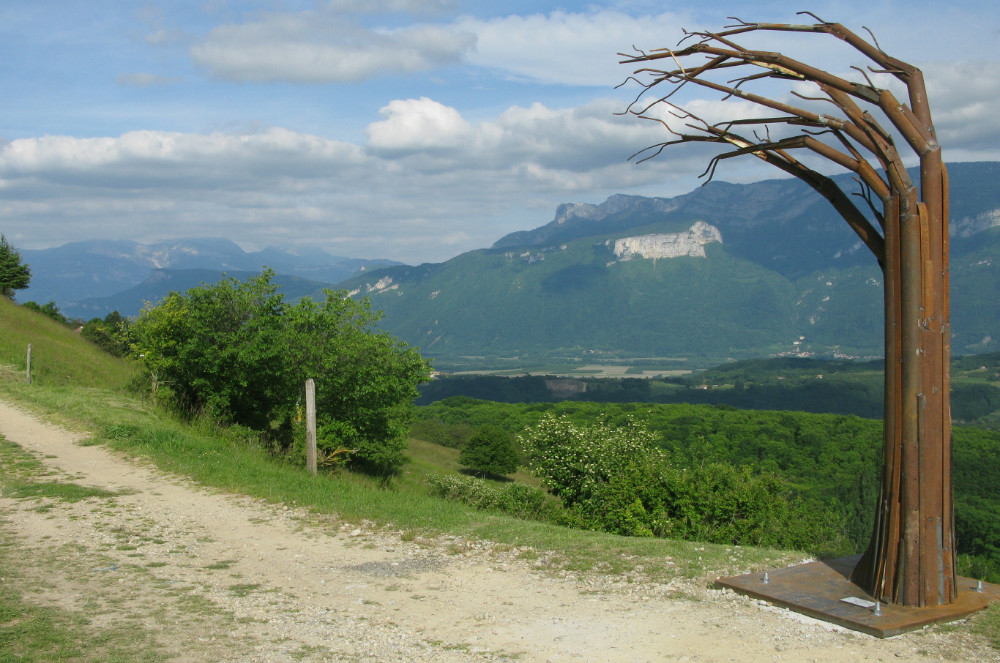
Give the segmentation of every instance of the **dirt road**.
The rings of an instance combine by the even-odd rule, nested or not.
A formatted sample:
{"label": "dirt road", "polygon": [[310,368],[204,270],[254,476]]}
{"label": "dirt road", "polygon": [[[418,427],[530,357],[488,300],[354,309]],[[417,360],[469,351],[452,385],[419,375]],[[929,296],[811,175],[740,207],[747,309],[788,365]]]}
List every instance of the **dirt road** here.
{"label": "dirt road", "polygon": [[627,585],[606,577],[554,577],[518,559],[517,551],[451,538],[405,541],[396,533],[324,519],[239,496],[215,493],[123,458],[99,446],[79,446],[82,436],[41,422],[8,404],[0,403],[0,434],[37,454],[52,471],[51,478],[115,491],[116,496],[48,506],[35,500],[0,498],[0,519],[37,570],[28,600],[86,611],[96,629],[102,624],[135,624],[137,632],[149,632],[178,661],[553,661],[643,662],[648,661],[809,661],[852,663],[867,661],[1000,661],[999,655],[966,629],[935,628],[886,640],[856,634],[707,587],[705,582],[673,582],[667,585]]}

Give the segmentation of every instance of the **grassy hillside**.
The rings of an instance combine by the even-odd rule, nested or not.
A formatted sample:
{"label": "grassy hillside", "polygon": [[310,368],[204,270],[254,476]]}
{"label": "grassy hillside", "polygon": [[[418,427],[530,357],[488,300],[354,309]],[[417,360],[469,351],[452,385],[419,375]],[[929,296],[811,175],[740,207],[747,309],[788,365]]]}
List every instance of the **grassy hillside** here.
{"label": "grassy hillside", "polygon": [[32,345],[31,364],[31,376],[34,384],[48,386],[71,386],[93,388],[118,389],[127,384],[136,374],[136,367],[128,361],[112,357],[81,337],[73,330],[43,315],[19,306],[4,297],[0,297],[0,369],[6,372],[5,379],[25,379],[28,343]]}

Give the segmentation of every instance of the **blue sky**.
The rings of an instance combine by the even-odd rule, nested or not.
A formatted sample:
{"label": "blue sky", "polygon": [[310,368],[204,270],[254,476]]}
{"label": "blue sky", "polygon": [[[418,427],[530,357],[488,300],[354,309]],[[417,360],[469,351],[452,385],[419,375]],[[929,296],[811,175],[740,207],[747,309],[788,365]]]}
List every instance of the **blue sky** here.
{"label": "blue sky", "polygon": [[[1000,12],[988,1],[955,2],[821,0],[813,3],[706,1],[695,3],[418,0],[226,1],[179,2],[4,0],[0,10],[0,231],[18,248],[44,248],[82,239],[111,238],[148,242],[181,237],[226,237],[251,250],[271,245],[321,247],[336,255],[391,258],[413,264],[447,259],[463,251],[488,246],[504,234],[545,224],[561,202],[599,202],[614,193],[672,196],[692,190],[712,151],[680,149],[643,164],[627,163],[628,155],[665,137],[655,124],[619,116],[638,89],[614,89],[630,72],[615,55],[620,51],[675,46],[684,29],[720,29],[731,15],[752,21],[803,22],[794,12],[803,8],[862,33],[867,25],[888,53],[923,68],[946,160],[1000,160]],[[753,46],[787,53],[845,75],[867,62],[826,36],[775,35]],[[748,182],[779,175],[746,159],[725,164],[717,179]],[[718,96],[694,93],[681,99],[712,118],[721,111]]]}

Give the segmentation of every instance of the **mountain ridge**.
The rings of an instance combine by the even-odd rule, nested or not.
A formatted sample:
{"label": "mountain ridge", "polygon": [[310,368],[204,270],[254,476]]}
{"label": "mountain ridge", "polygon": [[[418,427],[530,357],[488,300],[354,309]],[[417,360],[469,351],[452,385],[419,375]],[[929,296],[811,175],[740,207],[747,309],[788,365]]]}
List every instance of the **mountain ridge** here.
{"label": "mountain ridge", "polygon": [[151,283],[166,282],[159,270],[203,270],[205,278],[213,282],[227,274],[258,272],[266,266],[286,276],[306,279],[323,284],[336,283],[365,270],[379,268],[401,263],[383,259],[370,260],[331,255],[318,248],[293,250],[270,247],[254,252],[246,252],[233,241],[222,238],[183,238],[148,244],[127,240],[89,240],[70,243],[49,249],[21,251],[22,258],[32,269],[31,285],[17,297],[23,301],[34,300],[40,303],[55,301],[64,314],[77,317],[102,316],[114,309],[129,315],[138,313],[142,300],[129,304],[127,297],[130,291],[157,294],[149,287]]}
{"label": "mountain ridge", "polygon": [[[468,252],[443,263],[378,270],[339,284],[356,296],[370,297],[373,307],[385,311],[384,327],[407,342],[448,361],[472,356],[605,358],[667,356],[721,360],[773,355],[847,357],[874,357],[882,354],[882,282],[878,264],[826,200],[796,180],[771,180],[753,184],[714,183],[673,199],[617,195],[596,206],[578,203],[560,205],[552,222],[535,229],[506,235],[489,248]],[[953,179],[952,213],[956,230],[952,243],[954,352],[993,352],[1000,337],[998,306],[1000,254],[1000,163],[949,164]],[[699,222],[722,240],[705,244],[705,256],[647,257],[625,261],[610,247],[651,243],[656,235],[680,236]]]}
{"label": "mountain ridge", "polygon": [[[676,223],[678,228],[703,219],[718,227],[724,237],[730,238],[742,257],[753,259],[761,255],[769,256],[772,268],[791,278],[802,276],[818,266],[841,268],[864,264],[870,256],[833,207],[806,184],[795,178],[781,178],[743,184],[712,181],[690,192],[671,198],[648,198],[615,194],[599,204],[567,203],[559,206],[552,221],[535,229],[508,234],[495,242],[491,248],[506,249],[553,244],[600,234],[637,229],[648,223]],[[951,193],[951,215],[953,250],[963,250],[967,241],[977,233],[1000,224],[999,200],[981,185],[1000,182],[1000,162],[959,162],[948,164]],[[859,191],[850,173],[831,178],[848,193]],[[806,228],[799,225],[803,218],[810,219]],[[797,237],[804,229],[808,234]]]}
{"label": "mountain ridge", "polygon": [[[52,297],[68,315],[99,316],[114,308],[131,315],[142,305],[138,297],[154,301],[171,289],[190,287],[193,270],[210,258],[212,269],[199,274],[208,283],[228,274],[258,271],[261,265],[245,268],[247,259],[275,268],[279,283],[289,276],[286,296],[321,295],[330,284],[371,300],[373,308],[384,312],[383,328],[441,361],[467,362],[469,357],[616,359],[624,357],[674,357],[708,364],[729,359],[775,355],[873,357],[882,353],[881,273],[874,259],[826,200],[794,178],[743,184],[715,182],[672,199],[616,194],[598,204],[564,203],[548,224],[502,237],[490,247],[466,252],[442,263],[378,265],[379,261],[347,260],[338,267],[323,264],[326,253],[310,248],[297,255],[278,248],[247,254],[229,240],[212,240],[201,248],[176,240],[135,259],[136,242],[110,242],[103,248],[85,242],[50,250],[63,252],[62,277],[79,288],[111,293],[86,297]],[[952,346],[955,354],[997,351],[1000,335],[1000,162],[951,164]],[[33,252],[23,252],[41,286],[51,273],[32,264]],[[322,278],[334,267],[355,274],[342,279]],[[96,278],[87,260],[99,260],[101,280]]]}

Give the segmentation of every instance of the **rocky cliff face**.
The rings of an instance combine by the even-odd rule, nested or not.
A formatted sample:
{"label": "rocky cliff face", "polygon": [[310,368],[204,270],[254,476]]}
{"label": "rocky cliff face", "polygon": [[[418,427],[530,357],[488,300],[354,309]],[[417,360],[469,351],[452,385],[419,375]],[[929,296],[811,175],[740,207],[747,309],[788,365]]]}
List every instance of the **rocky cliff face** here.
{"label": "rocky cliff face", "polygon": [[950,234],[955,237],[969,237],[992,228],[1000,226],[1000,208],[984,211],[972,217],[964,217],[952,220],[950,230]]}
{"label": "rocky cliff face", "polygon": [[671,258],[683,256],[706,257],[705,245],[715,242],[722,243],[722,236],[718,228],[699,220],[692,225],[688,231],[683,233],[655,234],[615,239],[613,250],[617,258],[622,261],[638,258],[654,259],[663,258]]}

